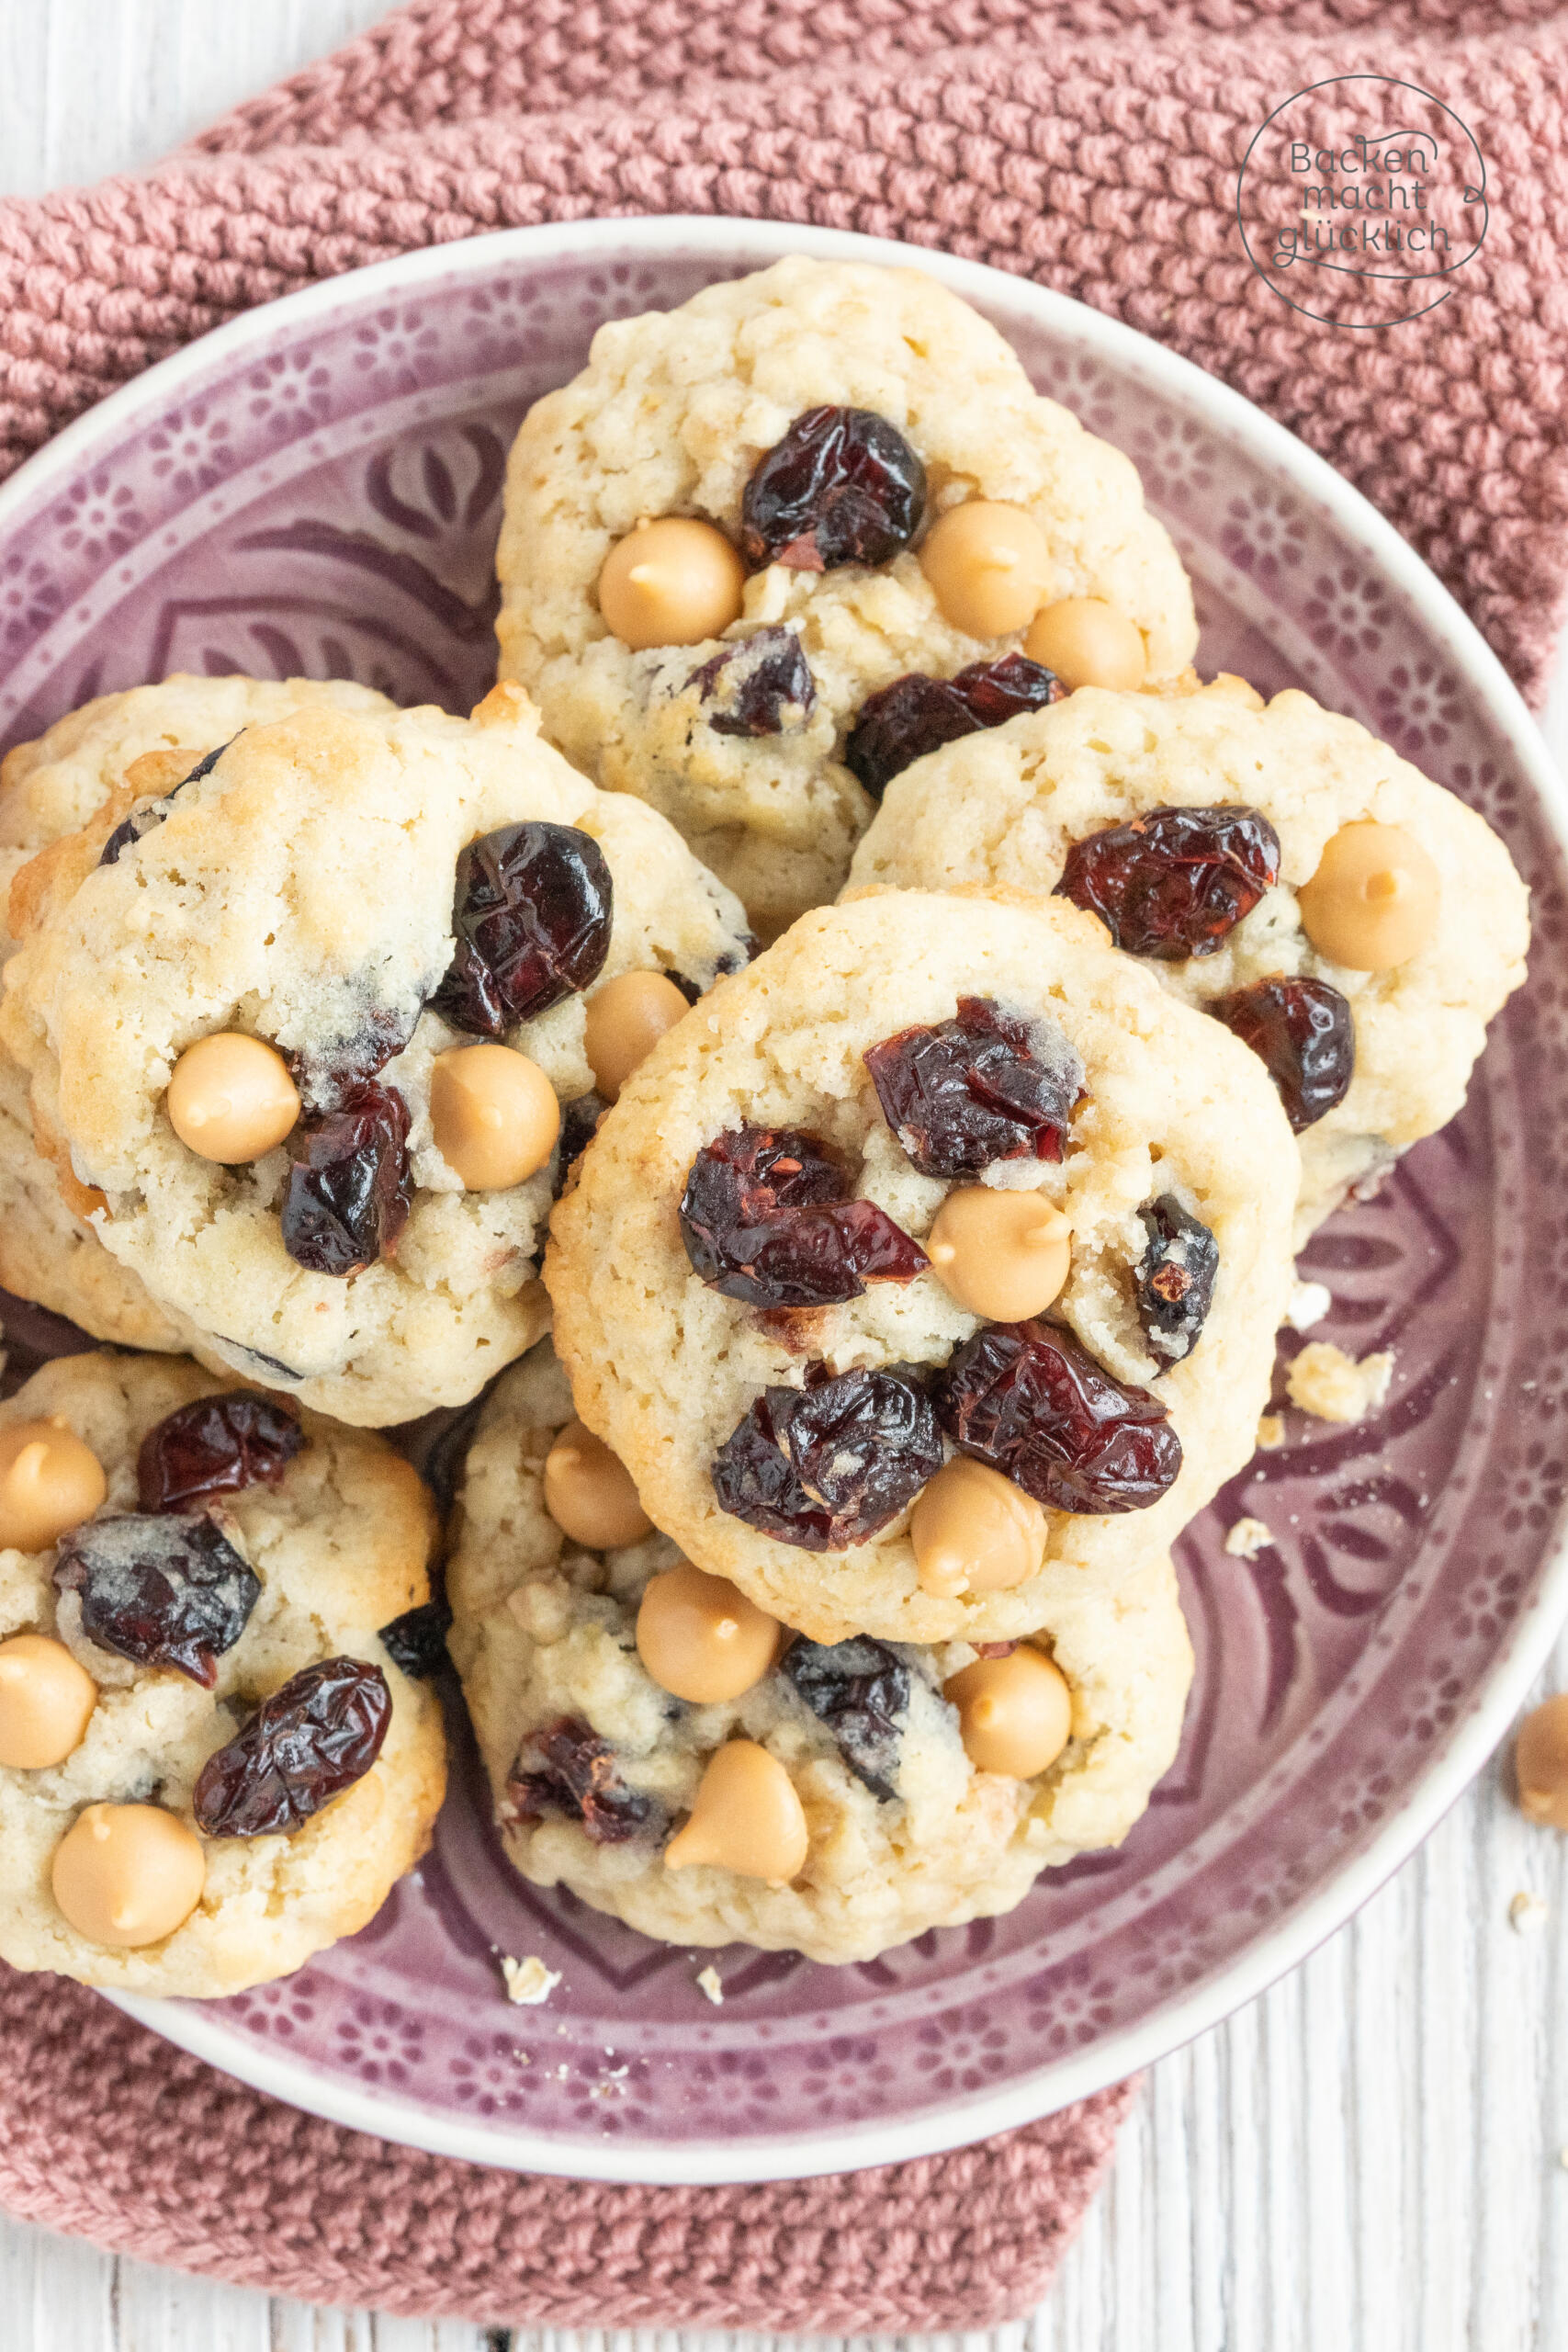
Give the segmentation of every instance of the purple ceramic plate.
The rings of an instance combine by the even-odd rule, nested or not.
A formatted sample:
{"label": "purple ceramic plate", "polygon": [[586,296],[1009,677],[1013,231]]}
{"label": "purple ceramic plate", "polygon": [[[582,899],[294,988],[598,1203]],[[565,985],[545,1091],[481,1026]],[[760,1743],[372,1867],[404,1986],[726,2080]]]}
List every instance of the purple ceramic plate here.
{"label": "purple ceramic plate", "polygon": [[[1201,372],[1089,310],[982,267],[828,232],[672,219],[504,232],[366,270],[253,313],[160,366],[64,433],[0,494],[0,739],[23,739],[94,694],[183,670],[353,676],[399,696],[467,709],[493,673],[491,560],[507,439],[531,400],[580,368],[594,328],[797,251],[922,265],[992,315],[1045,390],[1135,458],[1199,584],[1203,667],[1240,670],[1269,690],[1295,682],[1366,721],[1498,826],[1536,891],[1532,978],[1497,1026],[1461,1119],[1404,1159],[1381,1197],[1334,1220],[1305,1258],[1336,1301],[1317,1336],[1398,1353],[1393,1394],[1375,1422],[1347,1430],[1302,1420],[1190,1530],[1179,1554],[1199,1668],[1180,1758],[1124,1847],[1055,1872],[1010,1917],[925,1937],[874,1963],[836,1969],[738,1948],[713,1956],[666,1947],[511,1877],[499,1858],[471,1756],[461,1756],[434,1855],[367,1930],[286,1982],[215,2005],[124,2003],[157,2031],[278,2097],[385,2136],[492,2164],[609,2178],[701,2181],[804,2175],[929,2152],[1033,2118],[1168,2051],[1260,1989],[1341,1922],[1427,1832],[1506,1726],[1568,1599],[1559,1540],[1568,1316],[1558,1289],[1568,1234],[1556,1162],[1565,1090],[1562,797],[1525,708],[1481,639],[1392,529],[1302,445]],[[563,1980],[543,2009],[505,2004],[496,1954],[539,1954]],[[1264,1518],[1277,1540],[1250,1563],[1224,1555],[1224,1531],[1245,1512]],[[696,1983],[711,1957],[724,1984],[721,2007]]]}

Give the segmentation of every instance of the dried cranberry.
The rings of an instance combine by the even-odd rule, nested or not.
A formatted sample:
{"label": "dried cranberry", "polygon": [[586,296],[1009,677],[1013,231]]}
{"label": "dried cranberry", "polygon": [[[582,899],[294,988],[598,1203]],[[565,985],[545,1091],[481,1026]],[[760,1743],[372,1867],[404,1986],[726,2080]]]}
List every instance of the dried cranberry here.
{"label": "dried cranberry", "polygon": [[911,1673],[904,1659],[884,1643],[862,1635],[828,1646],[800,1636],[790,1645],[780,1668],[804,1702],[831,1731],[851,1770],[882,1800],[895,1798],[903,1728],[908,1713]]}
{"label": "dried cranberry", "polygon": [[770,1385],[750,1408],[715,1458],[712,1477],[720,1508],[779,1540],[813,1551],[835,1549],[866,1541],[897,1514],[942,1464],[942,1447],[930,1398],[919,1377],[911,1371],[855,1369],[834,1376],[820,1363],[808,1370],[804,1389]]}
{"label": "dried cranberry", "polygon": [[255,1483],[276,1486],[305,1442],[297,1408],[286,1401],[242,1391],[201,1398],[171,1413],[145,1435],[138,1455],[139,1504],[144,1513],[185,1510],[211,1494],[238,1491]]}
{"label": "dried cranberry", "polygon": [[1067,1125],[1084,1089],[1084,1065],[1076,1050],[1055,1024],[1006,1013],[992,998],[962,998],[954,1019],[934,1026],[914,1026],[870,1048],[863,1057],[885,1115],[915,1167],[924,1174],[944,1178],[976,1172],[998,1160],[1027,1157],[1059,1162]]}
{"label": "dried cranberry", "polygon": [[87,1523],[62,1539],[52,1578],[57,1590],[79,1595],[83,1630],[96,1645],[141,1665],[169,1666],[208,1690],[216,1684],[216,1660],[239,1642],[260,1596],[261,1584],[247,1563],[209,1518],[135,1514]]}
{"label": "dried cranberry", "polygon": [[175,797],[188,786],[209,775],[232,738],[205,755],[191,772],[164,795],[132,810],[107,838],[98,863],[100,866],[115,865],[128,849],[165,821]]}
{"label": "dried cranberry", "polygon": [[1141,1213],[1149,1241],[1136,1272],[1136,1299],[1140,1322],[1153,1351],[1173,1363],[1185,1358],[1198,1342],[1210,1309],[1219,1261],[1218,1246],[1213,1231],[1188,1212],[1173,1195],[1167,1194]]}
{"label": "dried cranberry", "polygon": [[337,1109],[351,1088],[375,1076],[408,1046],[416,1019],[379,1008],[368,1011],[354,1030],[318,1049],[308,1062],[301,1057],[291,1057],[291,1067],[307,1112],[312,1114]]}
{"label": "dried cranberry", "polygon": [[1033,1321],[984,1328],[956,1351],[937,1385],[937,1410],[942,1426],[961,1450],[996,1468],[1050,1508],[1070,1512],[1112,1514],[1148,1508],[1172,1485],[1181,1466],[1182,1448],[1163,1405],[1147,1392],[1119,1384],[1067,1331]]}
{"label": "dried cranberry", "polygon": [[553,1815],[579,1822],[594,1843],[619,1844],[640,1838],[660,1838],[669,1822],[665,1809],[654,1796],[628,1788],[619,1774],[615,1748],[580,1718],[566,1717],[535,1734],[520,1752],[507,1782],[503,1811],[513,1819],[535,1819]]}
{"label": "dried cranberry", "polygon": [[765,1309],[814,1307],[862,1296],[867,1280],[909,1281],[929,1263],[926,1254],[879,1205],[850,1197],[843,1167],[816,1136],[749,1125],[720,1136],[698,1153],[689,1173],[678,1213],[689,1261],[702,1280],[720,1294]]}
{"label": "dried cranberry", "polygon": [[1054,673],[1016,651],[991,662],[972,665],[947,681],[914,672],[867,697],[845,742],[843,760],[874,799],[881,800],[888,782],[916,761],[952,741],[1001,725],[1012,718],[1062,699],[1066,691]]}
{"label": "dried cranberry", "polygon": [[559,1198],[572,1167],[592,1137],[609,1105],[604,1097],[592,1091],[563,1106],[560,1129],[556,1150],[553,1198]]}
{"label": "dried cranberry", "polygon": [[1116,945],[1130,954],[1170,962],[1212,955],[1279,877],[1280,845],[1273,827],[1260,812],[1246,806],[1174,807],[1159,808],[1123,825],[1105,829],[1072,845],[1056,892],[1103,920]]}
{"label": "dried cranberry", "polygon": [[774,735],[805,724],[816,705],[815,682],[797,631],[782,625],[763,628],[748,639],[726,648],[694,671],[686,684],[697,690],[708,726],[716,733],[749,738]]}
{"label": "dried cranberry", "polygon": [[1340,1103],[1349,1089],[1355,1068],[1355,1024],[1348,1001],[1337,989],[1316,978],[1276,976],[1210,1001],[1205,1009],[1240,1037],[1265,1063],[1280,1092],[1292,1129],[1299,1134]]}
{"label": "dried cranberry", "polygon": [[195,1785],[194,1810],[198,1827],[209,1837],[252,1837],[292,1833],[368,1772],[379,1754],[391,1721],[391,1694],[381,1668],[341,1655],[299,1671],[261,1704],[233,1740],[209,1758]]}
{"label": "dried cranberry", "polygon": [[773,562],[803,571],[822,571],[851,563],[874,566],[888,560],[911,542],[923,516],[926,494],[924,466],[904,436],[887,420],[865,409],[820,406],[800,415],[779,443],[761,458],[747,485],[742,503],[741,553],[753,572]]}
{"label": "dried cranberry", "polygon": [[453,1611],[444,1599],[433,1599],[404,1612],[379,1629],[378,1637],[393,1662],[407,1675],[414,1679],[429,1678],[447,1663],[446,1635],[453,1622]]}
{"label": "dried cranberry", "polygon": [[400,1094],[369,1080],[347,1091],[341,1108],[306,1126],[304,1159],[294,1162],[281,1216],[282,1237],[288,1253],[306,1270],[343,1279],[391,1254],[406,1222],[413,1188],[406,1152],[410,1114]]}
{"label": "dried cranberry", "polygon": [[431,1001],[452,1025],[469,1034],[497,1038],[519,1023],[538,1016],[597,978],[607,954],[612,926],[613,888],[609,867],[598,843],[581,829],[541,820],[502,827],[465,846],[457,862],[453,924],[457,944],[454,959]]}

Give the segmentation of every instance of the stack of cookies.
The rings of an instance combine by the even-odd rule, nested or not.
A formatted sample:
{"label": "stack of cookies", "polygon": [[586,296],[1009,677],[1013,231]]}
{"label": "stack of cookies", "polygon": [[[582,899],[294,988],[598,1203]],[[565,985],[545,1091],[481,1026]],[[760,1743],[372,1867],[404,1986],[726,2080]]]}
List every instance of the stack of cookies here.
{"label": "stack of cookies", "polygon": [[[6,761],[0,799],[10,910],[0,1032],[0,1282],[113,1347],[47,1364],[0,1415],[0,1958],[123,1987],[216,1995],[283,1973],[367,1919],[426,1845],[444,1787],[443,1732],[427,1678],[447,1637],[516,1870],[682,1946],[746,1942],[841,1962],[1018,1903],[1043,1870],[1124,1837],[1175,1755],[1191,1666],[1170,1545],[1254,1449],[1301,1238],[1459,1107],[1489,1020],[1524,975],[1527,894],[1485,823],[1348,719],[1227,677],[1200,684],[1190,588],[1128,461],[1034,391],[1008,345],[966,305],[917,273],[796,260],[600,334],[582,376],[535,406],[513,450],[501,547],[501,680],[466,720],[344,684],[178,677],[100,699]],[[383,1429],[479,1400],[451,1526]]]}

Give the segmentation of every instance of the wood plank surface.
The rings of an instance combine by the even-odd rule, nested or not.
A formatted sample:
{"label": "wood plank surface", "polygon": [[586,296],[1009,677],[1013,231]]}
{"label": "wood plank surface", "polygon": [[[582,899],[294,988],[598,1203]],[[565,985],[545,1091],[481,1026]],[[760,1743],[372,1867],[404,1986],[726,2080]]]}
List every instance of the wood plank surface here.
{"label": "wood plank surface", "polygon": [[[985,2352],[1564,2352],[1568,2335],[1568,1841],[1527,1826],[1507,1800],[1506,1759],[1498,1758],[1397,1878],[1305,1965],[1226,2024],[1153,2069],[1123,2136],[1113,2177],[1033,2322],[962,2342]],[[0,193],[31,193],[144,164],[233,104],[376,19],[380,0],[0,0]],[[763,2352],[771,2337],[515,2334],[321,2311],[182,2278],[0,2220],[0,2352]],[[1511,1898],[1531,1892],[1551,1906],[1542,1923],[1521,1934],[1508,1920]],[[1561,763],[1568,752],[1568,694],[1557,695],[1547,726]],[[1540,1687],[1568,1688],[1568,1640]]]}

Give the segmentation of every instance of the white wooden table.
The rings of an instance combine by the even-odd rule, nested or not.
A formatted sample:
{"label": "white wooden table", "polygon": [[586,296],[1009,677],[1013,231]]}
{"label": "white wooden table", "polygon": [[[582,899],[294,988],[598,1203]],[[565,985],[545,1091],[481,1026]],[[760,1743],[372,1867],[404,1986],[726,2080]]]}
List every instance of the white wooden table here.
{"label": "white wooden table", "polygon": [[[1051,2299],[1029,2326],[998,2332],[994,2351],[1163,2352],[1562,2352],[1568,2328],[1568,1839],[1528,1828],[1508,1802],[1500,1758],[1417,1855],[1350,1926],[1292,1975],[1226,2024],[1154,2069],[1122,2139],[1112,2179],[1066,2259]],[[375,20],[379,0],[0,0],[0,193],[39,191],[146,163],[228,107]],[[0,2221],[0,2352],[500,2352],[507,2339],[477,2329],[324,2312],[178,2277]],[[513,2352],[611,2352],[609,2339],[519,2332]],[[1533,1933],[1509,1925],[1509,1903],[1522,1890],[1551,1906]],[[1568,764],[1568,688],[1548,717],[1548,737]],[[707,2336],[701,2352],[754,2352],[773,2339]],[[1541,1688],[1568,1688],[1568,1638]]]}

